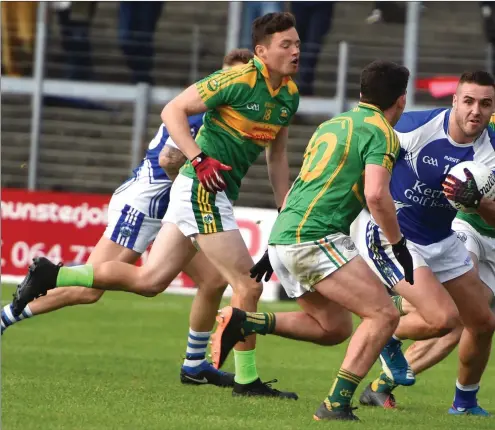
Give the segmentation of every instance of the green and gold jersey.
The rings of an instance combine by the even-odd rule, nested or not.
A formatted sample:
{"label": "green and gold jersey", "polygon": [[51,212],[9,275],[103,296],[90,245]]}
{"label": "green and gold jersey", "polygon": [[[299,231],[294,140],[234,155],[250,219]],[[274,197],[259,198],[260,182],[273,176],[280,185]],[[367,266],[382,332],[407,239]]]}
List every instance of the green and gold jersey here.
{"label": "green and gold jersey", "polygon": [[457,214],[457,218],[462,220],[468,223],[480,234],[488,237],[495,238],[495,228],[491,226],[484,221],[480,215],[476,214],[468,214],[458,211]]}
{"label": "green and gold jersey", "polygon": [[[221,173],[227,185],[226,194],[232,201],[237,199],[242,178],[263,149],[270,145],[282,127],[286,127],[298,109],[299,97],[297,87],[290,77],[284,78],[280,87],[275,90],[271,87],[267,68],[257,56],[247,64],[216,72],[195,84],[203,101],[209,109],[205,115],[203,126],[199,131],[195,141],[204,153],[232,167],[231,171]],[[182,169],[181,173],[191,178],[195,177],[195,171],[188,161]]]}
{"label": "green and gold jersey", "polygon": [[288,195],[285,208],[277,218],[269,239],[269,244],[290,244],[313,241],[338,232],[349,235],[350,226],[361,210],[366,204],[364,196],[364,172],[366,164],[375,164],[385,167],[390,173],[399,154],[400,146],[398,138],[391,126],[378,108],[361,102],[357,107],[321,124],[314,133],[306,149],[302,168]]}

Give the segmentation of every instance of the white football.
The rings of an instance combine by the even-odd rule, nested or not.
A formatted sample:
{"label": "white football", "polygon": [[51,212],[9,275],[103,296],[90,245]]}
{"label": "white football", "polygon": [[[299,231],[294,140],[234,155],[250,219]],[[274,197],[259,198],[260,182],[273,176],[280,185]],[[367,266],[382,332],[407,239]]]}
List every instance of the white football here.
{"label": "white football", "polygon": [[[491,199],[495,199],[495,174],[486,165],[473,161],[465,161],[454,166],[448,173],[462,181],[466,181],[466,176],[463,169],[467,168],[472,173],[478,188],[482,194],[484,196]],[[476,210],[469,208],[467,208],[460,204],[450,200],[447,201],[456,209],[466,213],[472,213]]]}

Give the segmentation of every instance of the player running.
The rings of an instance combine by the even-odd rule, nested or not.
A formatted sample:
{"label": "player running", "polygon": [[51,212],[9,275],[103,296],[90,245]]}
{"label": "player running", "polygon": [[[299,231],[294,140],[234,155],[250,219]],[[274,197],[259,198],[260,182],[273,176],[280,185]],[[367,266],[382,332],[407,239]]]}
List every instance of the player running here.
{"label": "player running", "polygon": [[[255,312],[262,288],[261,284],[251,279],[249,271],[253,262],[238,228],[233,211],[232,201],[237,199],[241,182],[249,167],[262,151],[266,148],[268,170],[277,206],[281,206],[289,187],[289,171],[286,150],[289,124],[298,107],[299,99],[297,88],[290,76],[297,73],[300,41],[296,30],[294,17],[288,13],[271,13],[255,20],[252,27],[253,43],[256,56],[247,65],[216,73],[191,86],[164,107],[162,118],[173,140],[188,159],[171,188],[170,205],[147,261],[141,268],[118,262],[59,268],[45,259],[38,259],[17,291],[17,299],[27,302],[54,287],[77,285],[108,290],[122,290],[146,296],[153,296],[163,291],[197,252],[190,239],[194,236],[207,259],[202,267],[215,267],[233,288],[232,304]],[[236,370],[233,394],[278,397],[297,399],[297,394],[275,390],[267,383],[262,383],[257,373],[255,358],[255,341],[254,336],[235,353]],[[204,124],[195,140],[191,137],[187,117],[205,112]]]}
{"label": "player running", "polygon": [[[332,346],[342,342],[352,335],[352,312],[363,319],[351,340],[344,360],[329,394],[313,416],[317,420],[358,420],[352,411],[351,401],[356,388],[378,357],[382,348],[397,327],[399,316],[381,282],[360,256],[349,235],[350,225],[365,205],[369,207],[393,247],[393,252],[404,267],[407,279],[412,283],[413,271],[411,258],[400,230],[393,201],[389,191],[390,174],[400,149],[398,139],[392,128],[402,114],[406,103],[405,95],[409,74],[406,68],[389,62],[375,61],[367,66],[361,73],[361,101],[357,107],[321,124],[313,135],[305,152],[303,166],[286,199],[285,206],[276,221],[269,238],[269,259],[288,296],[297,299],[303,312],[273,313],[256,313],[230,307],[222,309],[217,320],[219,324],[213,337],[213,363],[220,368],[235,343],[253,333],[270,334]],[[263,268],[252,274],[265,275]]]}
{"label": "player running", "polygon": [[[125,263],[134,264],[153,241],[161,228],[161,221],[168,207],[172,183],[185,161],[185,157],[177,148],[163,123],[150,143],[144,158],[131,177],[116,190],[109,204],[108,215],[109,220],[105,232],[88,259],[88,264],[96,264],[108,261],[120,261]],[[192,304],[186,356],[180,376],[182,382],[191,384],[208,383],[221,386],[233,386],[233,374],[218,371],[205,360],[205,355],[216,313],[226,286],[226,282],[219,272],[209,265],[203,254],[198,253],[184,270],[193,280],[199,288]],[[13,301],[20,306],[15,310],[13,304],[6,305],[1,312],[1,334],[11,325],[26,318],[50,312],[67,306],[96,303],[102,296],[104,289],[63,287],[51,290],[44,296],[24,307],[21,301]],[[243,49],[231,51],[224,59],[223,65],[224,69],[249,63],[253,56],[251,52]],[[188,117],[188,127],[194,138],[203,124],[203,113]]]}
{"label": "player running", "polygon": [[[459,240],[463,242],[469,252],[480,278],[487,287],[484,291],[487,301],[495,312],[495,228],[486,223],[479,215],[458,212],[452,226]],[[432,367],[448,356],[455,348],[459,344],[464,327],[460,325],[451,332],[443,337],[417,341],[410,346],[404,354],[410,366],[416,375]],[[374,393],[375,405],[392,408],[396,406],[396,400],[392,391],[397,387],[392,384],[383,384],[380,393]],[[401,297],[401,296],[394,297],[402,316],[415,311],[414,307]],[[474,383],[474,387],[469,387],[473,391],[478,391],[479,385]],[[492,121],[489,127],[495,127]],[[481,412],[476,408],[476,412]]]}
{"label": "player running", "polygon": [[[457,213],[447,200],[442,185],[450,168],[461,161],[474,160],[495,170],[495,132],[488,125],[494,110],[495,89],[493,77],[485,71],[462,74],[454,97],[452,109],[439,109],[428,111],[405,113],[395,128],[401,142],[401,154],[392,176],[391,191],[397,206],[399,223],[405,236],[410,242],[414,264],[415,282],[414,289],[403,280],[403,274],[382,231],[364,210],[354,225],[354,235],[357,247],[367,254],[368,263],[387,285],[410,302],[415,310],[402,318],[395,334],[381,354],[383,370],[379,378],[369,385],[360,398],[360,403],[370,405],[394,406],[390,390],[393,385],[409,385],[414,376],[401,351],[401,339],[423,340],[443,336],[459,326],[461,318],[465,327],[459,346],[459,368],[454,401],[449,413],[459,415],[470,414],[487,416],[487,412],[478,405],[476,396],[481,378],[489,358],[493,333],[495,329],[495,316],[491,311],[485,295],[486,288],[477,275],[468,251],[450,228]],[[495,202],[484,199],[472,180],[456,183],[449,191],[449,197],[469,208],[475,208],[482,217],[493,220],[495,215]]]}

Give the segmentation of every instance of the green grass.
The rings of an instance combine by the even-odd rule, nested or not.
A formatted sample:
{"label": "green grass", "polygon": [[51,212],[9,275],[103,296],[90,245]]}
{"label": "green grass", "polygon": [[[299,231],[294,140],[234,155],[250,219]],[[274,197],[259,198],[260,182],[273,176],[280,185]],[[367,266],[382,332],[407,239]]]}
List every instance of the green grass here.
{"label": "green grass", "polygon": [[[70,308],[22,322],[8,329],[2,339],[2,426],[3,430],[110,429],[297,429],[311,427],[376,429],[386,427],[401,429],[491,429],[495,428],[494,420],[468,417],[453,417],[445,414],[452,400],[456,371],[456,353],[420,378],[413,388],[396,390],[401,410],[389,411],[360,407],[357,413],[362,423],[339,423],[313,422],[312,415],[330,388],[344,354],[345,346],[323,347],[272,337],[260,337],[257,356],[260,375],[265,380],[279,378],[277,388],[294,390],[301,396],[297,403],[272,399],[232,399],[230,390],[207,386],[193,387],[180,385],[179,370],[185,348],[191,298],[165,295],[152,299],[121,293],[109,293],[96,305]],[[495,382],[493,359],[485,376],[481,394],[482,406],[495,412]],[[287,311],[298,308],[294,303],[262,304],[263,309],[274,311]],[[7,303],[12,295],[12,287],[3,287],[2,302]],[[226,368],[232,371],[234,362],[228,361]]]}

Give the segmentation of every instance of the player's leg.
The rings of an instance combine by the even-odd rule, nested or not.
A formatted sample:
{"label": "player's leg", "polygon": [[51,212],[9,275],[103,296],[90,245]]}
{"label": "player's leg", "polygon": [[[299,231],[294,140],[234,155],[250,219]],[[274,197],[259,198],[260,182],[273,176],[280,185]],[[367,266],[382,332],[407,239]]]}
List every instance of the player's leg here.
{"label": "player's leg", "polygon": [[140,267],[121,262],[112,261],[96,264],[87,264],[82,266],[64,267],[58,267],[45,258],[37,259],[30,269],[28,275],[18,287],[14,301],[14,312],[18,303],[19,314],[28,302],[52,289],[57,287],[78,286],[108,290],[126,291],[149,297],[154,296],[164,291],[171,282],[194,255],[196,251],[189,238],[185,237],[175,224],[165,223],[162,227],[156,239],[145,264]]}
{"label": "player's leg", "polygon": [[[299,312],[274,314],[243,312],[238,309],[227,308],[222,311],[229,319],[218,334],[223,334],[225,346],[239,338],[254,331],[260,334],[272,333],[291,338],[327,344],[341,343],[350,333],[352,328],[349,311],[358,314],[363,320],[349,344],[347,353],[332,390],[327,400],[317,411],[315,419],[356,419],[349,408],[352,395],[360,381],[366,374],[378,356],[380,351],[397,326],[399,316],[383,286],[360,257],[356,257],[357,253],[349,244],[343,246],[345,237],[340,234],[341,238],[329,237],[329,241],[307,243],[290,246],[282,245],[270,246],[270,261],[289,296],[298,298],[305,311],[305,315]],[[307,294],[303,295],[305,291],[315,291]]]}
{"label": "player's leg", "polygon": [[[232,287],[233,291],[231,302],[232,306],[246,311],[255,312],[257,308],[257,304],[262,292],[262,286],[250,277],[250,269],[254,264],[239,230],[231,230],[210,234],[200,234],[197,238],[200,247],[210,261],[220,272]],[[235,376],[234,395],[251,396],[258,395],[293,398],[297,398],[296,393],[282,392],[272,389],[267,385],[262,383],[257,372],[255,356],[255,335],[247,336],[246,342],[237,344],[234,351],[235,361]],[[223,362],[216,361],[215,365],[218,369]]]}
{"label": "player's leg", "polygon": [[202,252],[198,252],[183,271],[194,281],[198,288],[192,304],[189,319],[190,323],[185,360],[181,368],[180,377],[182,383],[200,385],[208,383],[219,386],[225,387],[234,385],[234,374],[215,369],[205,358],[207,348],[220,304],[227,283],[221,274],[215,269]]}
{"label": "player's leg", "polygon": [[[120,261],[125,263],[134,264],[156,236],[161,226],[160,220],[151,218],[129,205],[122,203],[122,195],[117,198],[115,194],[110,201],[108,213],[108,224],[102,236],[92,251],[86,264],[97,264],[109,261]],[[62,288],[49,290],[47,294],[24,308],[22,313],[15,319],[12,314],[12,320],[15,321],[26,316],[30,316],[30,311],[34,315],[50,312],[68,306],[80,304],[90,304],[96,302],[104,294],[102,290],[79,287],[60,287]],[[5,310],[5,319],[7,323],[9,319],[8,310]],[[13,307],[22,305],[14,300]]]}
{"label": "player's leg", "polygon": [[[48,291],[47,295],[43,296],[27,305],[19,316],[14,317],[12,313],[12,304],[6,305],[1,312],[1,325],[2,335],[6,328],[13,324],[26,318],[47,313],[69,306],[84,304],[91,304],[97,302],[103,294],[103,290],[80,287],[62,287]],[[133,264],[138,260],[141,254],[117,244],[106,238],[102,237],[91,253],[88,259],[88,264],[95,264],[102,263],[106,261],[121,261],[126,263]]]}
{"label": "player's leg", "polygon": [[449,412],[454,414],[474,413],[478,415],[488,414],[478,406],[476,395],[479,389],[479,383],[489,360],[493,335],[495,328],[495,315],[491,310],[485,293],[486,288],[479,278],[474,269],[467,273],[444,284],[456,302],[464,325],[464,329],[459,344],[459,363],[458,378],[456,384],[456,390],[453,405]]}

